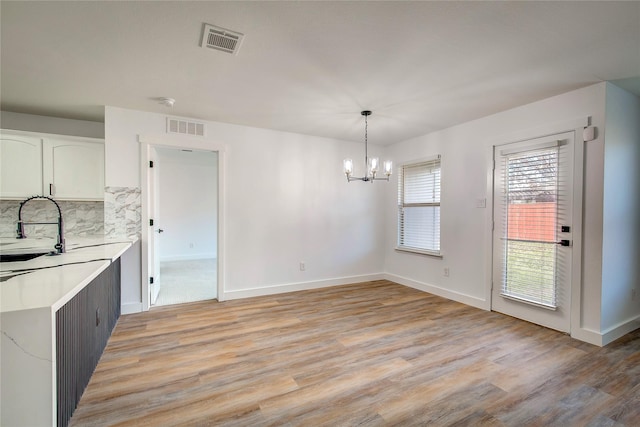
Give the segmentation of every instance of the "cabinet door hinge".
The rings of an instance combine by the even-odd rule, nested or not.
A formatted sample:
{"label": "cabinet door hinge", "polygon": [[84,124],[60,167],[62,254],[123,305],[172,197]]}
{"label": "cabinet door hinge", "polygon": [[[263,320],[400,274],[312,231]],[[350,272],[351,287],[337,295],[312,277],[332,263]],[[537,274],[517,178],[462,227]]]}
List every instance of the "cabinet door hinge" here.
{"label": "cabinet door hinge", "polygon": [[154,283],[154,278],[152,277],[149,278],[149,283],[152,284]]}
{"label": "cabinet door hinge", "polygon": [[154,165],[153,161],[149,161],[149,167],[152,168],[154,167]]}
{"label": "cabinet door hinge", "polygon": [[155,220],[151,219],[149,221],[149,226],[153,226],[154,225],[154,221]]}

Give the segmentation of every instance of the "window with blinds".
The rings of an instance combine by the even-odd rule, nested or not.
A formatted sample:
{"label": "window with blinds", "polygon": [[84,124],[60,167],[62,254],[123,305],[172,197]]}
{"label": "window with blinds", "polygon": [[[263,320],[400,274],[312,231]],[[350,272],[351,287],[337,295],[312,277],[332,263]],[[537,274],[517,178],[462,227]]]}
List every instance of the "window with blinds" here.
{"label": "window with blinds", "polygon": [[440,156],[432,160],[404,165],[399,168],[398,211],[398,236],[397,249],[435,255],[440,255],[440,187],[441,175]]}
{"label": "window with blinds", "polygon": [[504,244],[502,295],[551,308],[556,308],[557,237],[558,175],[558,147],[553,147],[507,155],[503,157],[505,178],[504,193],[505,200],[502,205],[506,210],[502,218],[506,221],[503,238]]}

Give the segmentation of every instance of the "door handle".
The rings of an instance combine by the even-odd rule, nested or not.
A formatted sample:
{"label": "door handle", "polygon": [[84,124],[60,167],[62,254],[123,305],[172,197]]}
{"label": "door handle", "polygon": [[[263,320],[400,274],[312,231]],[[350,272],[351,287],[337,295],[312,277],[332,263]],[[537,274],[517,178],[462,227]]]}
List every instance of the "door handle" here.
{"label": "door handle", "polygon": [[561,240],[558,242],[555,243],[562,246],[572,246],[572,244],[571,240]]}
{"label": "door handle", "polygon": [[158,233],[162,233],[165,231],[162,229],[158,229],[157,231]]}

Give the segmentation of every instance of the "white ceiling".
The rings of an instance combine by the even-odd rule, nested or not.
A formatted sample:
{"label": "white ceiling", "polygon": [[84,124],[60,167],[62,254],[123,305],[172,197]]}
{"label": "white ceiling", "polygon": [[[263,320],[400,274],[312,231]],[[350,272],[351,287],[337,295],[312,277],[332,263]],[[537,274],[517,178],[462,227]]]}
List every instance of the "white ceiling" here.
{"label": "white ceiling", "polygon": [[[363,141],[362,109],[374,110],[369,122],[369,142],[387,145],[608,79],[640,95],[640,2],[311,2],[114,2],[4,2],[0,3],[1,25],[1,110],[103,122],[105,105],[358,141]],[[237,56],[199,47],[203,22],[245,33],[244,41]],[[173,110],[158,104],[157,97],[175,97]]]}

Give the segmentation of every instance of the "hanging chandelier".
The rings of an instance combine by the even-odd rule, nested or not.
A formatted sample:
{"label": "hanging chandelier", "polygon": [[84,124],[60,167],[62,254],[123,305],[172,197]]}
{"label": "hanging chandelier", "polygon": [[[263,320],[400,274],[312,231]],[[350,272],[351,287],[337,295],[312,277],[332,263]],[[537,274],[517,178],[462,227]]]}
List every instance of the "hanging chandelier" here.
{"label": "hanging chandelier", "polygon": [[362,177],[356,177],[352,176],[353,172],[353,160],[348,158],[343,160],[344,168],[344,172],[347,178],[348,182],[358,180],[366,182],[372,182],[375,180],[389,181],[392,170],[392,162],[388,160],[384,161],[383,168],[384,178],[376,177],[376,175],[379,171],[379,161],[378,157],[368,158],[368,147],[367,134],[368,128],[367,117],[373,113],[369,110],[365,110],[360,113],[365,117],[365,162],[366,174]]}

